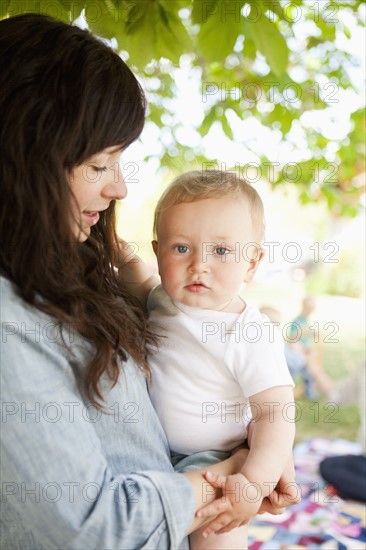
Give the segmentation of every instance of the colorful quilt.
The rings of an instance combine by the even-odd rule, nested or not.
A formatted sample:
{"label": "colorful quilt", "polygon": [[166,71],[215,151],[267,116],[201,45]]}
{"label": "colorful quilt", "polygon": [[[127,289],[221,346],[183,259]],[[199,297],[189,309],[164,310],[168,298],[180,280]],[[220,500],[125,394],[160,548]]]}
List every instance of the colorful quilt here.
{"label": "colorful quilt", "polygon": [[318,467],[321,460],[327,456],[351,454],[360,454],[361,450],[359,444],[341,440],[313,439],[297,445],[294,450],[296,473],[297,481],[301,488],[302,502],[289,508],[280,516],[273,516],[266,514],[258,516],[249,526],[249,550],[298,550],[303,549],[342,550],[366,550],[366,505],[355,501],[344,501],[335,493],[334,489],[325,483],[320,476]]}

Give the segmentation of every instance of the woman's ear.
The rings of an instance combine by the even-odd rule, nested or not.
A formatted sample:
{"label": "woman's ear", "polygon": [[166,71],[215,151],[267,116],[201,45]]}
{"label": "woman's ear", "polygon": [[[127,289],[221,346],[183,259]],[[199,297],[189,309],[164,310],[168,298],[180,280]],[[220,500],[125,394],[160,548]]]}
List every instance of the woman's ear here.
{"label": "woman's ear", "polygon": [[158,241],[154,240],[151,242],[153,250],[157,258],[158,250]]}
{"label": "woman's ear", "polygon": [[259,247],[256,250],[256,256],[249,260],[249,264],[247,268],[246,269],[243,280],[246,284],[247,283],[251,282],[265,254],[265,250],[263,248]]}

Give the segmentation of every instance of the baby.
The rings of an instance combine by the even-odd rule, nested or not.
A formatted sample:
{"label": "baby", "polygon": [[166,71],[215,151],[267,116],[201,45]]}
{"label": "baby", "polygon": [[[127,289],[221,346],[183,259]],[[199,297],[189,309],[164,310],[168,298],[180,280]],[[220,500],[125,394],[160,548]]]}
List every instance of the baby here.
{"label": "baby", "polygon": [[[263,498],[274,496],[274,490],[290,457],[294,436],[293,382],[286,365],[281,338],[267,318],[245,302],[238,293],[243,282],[249,283],[253,279],[264,253],[260,245],[264,236],[263,204],[257,192],[235,173],[211,170],[188,172],[176,178],[165,191],[158,202],[155,213],[153,248],[157,258],[161,283],[151,275],[143,262],[138,258],[121,268],[122,280],[133,282],[133,291],[140,300],[147,300],[151,330],[162,336],[158,352],[149,354],[152,377],[150,396],[167,436],[175,468],[179,471],[203,467],[224,459],[248,438],[248,424],[252,426],[249,439],[250,451],[241,473],[216,480],[222,488],[223,497],[197,513],[202,516],[216,516],[208,525],[191,535],[191,549],[246,549],[246,524],[258,511]],[[212,475],[208,471],[206,479],[212,481]]]}

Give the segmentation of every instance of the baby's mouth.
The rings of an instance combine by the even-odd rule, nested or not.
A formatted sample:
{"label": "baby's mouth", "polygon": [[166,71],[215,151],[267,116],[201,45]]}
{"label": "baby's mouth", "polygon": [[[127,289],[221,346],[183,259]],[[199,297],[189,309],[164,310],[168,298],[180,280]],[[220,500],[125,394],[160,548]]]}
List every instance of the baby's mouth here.
{"label": "baby's mouth", "polygon": [[208,288],[203,282],[199,281],[194,281],[186,286],[187,290],[191,291],[189,292],[194,292],[198,293],[205,290],[208,290]]}

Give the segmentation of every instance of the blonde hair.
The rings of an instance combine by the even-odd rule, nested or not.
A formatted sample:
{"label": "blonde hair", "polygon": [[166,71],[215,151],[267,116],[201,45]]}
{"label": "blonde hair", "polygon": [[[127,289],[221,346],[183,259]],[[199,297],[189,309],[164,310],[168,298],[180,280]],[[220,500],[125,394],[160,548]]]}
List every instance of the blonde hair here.
{"label": "blonde hair", "polygon": [[264,209],[262,201],[257,191],[234,171],[208,170],[195,170],[181,174],[172,181],[162,194],[156,206],[154,216],[153,233],[155,240],[157,237],[160,218],[163,212],[173,206],[183,203],[187,203],[210,198],[217,198],[225,196],[239,197],[241,195],[248,200],[251,215],[253,228],[258,236],[260,245],[264,237]]}

